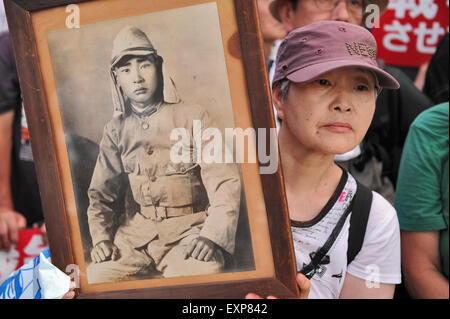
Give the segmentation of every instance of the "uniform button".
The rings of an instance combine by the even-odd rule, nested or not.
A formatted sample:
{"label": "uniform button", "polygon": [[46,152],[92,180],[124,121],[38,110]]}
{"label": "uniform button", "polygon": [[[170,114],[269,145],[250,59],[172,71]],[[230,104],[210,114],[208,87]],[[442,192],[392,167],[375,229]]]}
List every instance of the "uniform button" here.
{"label": "uniform button", "polygon": [[149,124],[147,123],[143,123],[142,126],[143,129],[145,130],[149,129]]}
{"label": "uniform button", "polygon": [[151,179],[152,182],[154,182],[158,179],[157,178],[156,176],[152,176]]}
{"label": "uniform button", "polygon": [[148,146],[147,153],[148,155],[152,155],[154,152],[153,148],[150,146],[149,148]]}

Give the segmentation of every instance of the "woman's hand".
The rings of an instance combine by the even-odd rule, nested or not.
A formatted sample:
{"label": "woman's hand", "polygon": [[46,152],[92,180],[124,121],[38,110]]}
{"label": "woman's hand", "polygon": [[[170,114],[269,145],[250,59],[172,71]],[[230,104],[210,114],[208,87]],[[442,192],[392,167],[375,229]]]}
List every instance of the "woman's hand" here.
{"label": "woman's hand", "polygon": [[[306,278],[303,274],[299,273],[296,278],[297,283],[300,289],[300,295],[298,299],[308,299],[308,298],[310,291],[310,280]],[[250,293],[246,295],[246,299],[265,299],[260,296],[256,294],[252,293]],[[279,299],[276,297],[272,296],[268,296],[267,299]]]}
{"label": "woman's hand", "polygon": [[75,291],[76,285],[74,281],[72,280],[70,283],[70,287],[68,292],[61,298],[63,299],[74,299],[75,297]]}

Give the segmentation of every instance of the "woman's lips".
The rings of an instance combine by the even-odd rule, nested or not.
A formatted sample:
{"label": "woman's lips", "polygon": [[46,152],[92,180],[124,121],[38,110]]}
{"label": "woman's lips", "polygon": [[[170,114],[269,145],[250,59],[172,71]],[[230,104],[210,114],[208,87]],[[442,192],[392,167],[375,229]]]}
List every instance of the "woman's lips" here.
{"label": "woman's lips", "polygon": [[329,130],[334,132],[343,133],[351,131],[353,128],[351,124],[340,122],[334,122],[336,123],[332,123],[324,125],[325,128]]}

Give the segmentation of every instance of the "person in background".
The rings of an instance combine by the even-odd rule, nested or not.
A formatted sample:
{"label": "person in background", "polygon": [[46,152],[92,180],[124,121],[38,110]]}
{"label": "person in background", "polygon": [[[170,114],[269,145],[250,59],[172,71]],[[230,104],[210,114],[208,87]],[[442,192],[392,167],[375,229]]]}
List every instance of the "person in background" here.
{"label": "person in background", "polygon": [[424,83],[425,83],[425,79],[428,67],[429,67],[429,62],[426,62],[419,67],[414,83],[417,88],[421,91],[423,91]]}
{"label": "person in background", "polygon": [[274,18],[270,12],[269,7],[270,0],[258,0],[258,7],[262,33],[263,39],[264,52],[267,63],[272,63],[268,64],[268,68],[271,69],[271,64],[275,61],[276,57],[276,51],[272,50],[274,47],[275,42],[280,41],[285,37],[287,33],[284,25]]}
{"label": "person in background", "polygon": [[[36,175],[31,151],[30,140],[22,104],[19,82],[8,32],[1,32],[0,37],[0,153],[0,248],[8,250],[18,239],[18,233],[20,229],[43,223],[43,216]],[[42,227],[45,232],[45,226]]]}
{"label": "person in background", "polygon": [[6,17],[4,6],[3,2],[0,2],[0,32],[6,31],[8,29]]}
{"label": "person in background", "polygon": [[[40,223],[44,242],[47,243],[46,232],[36,176],[31,149],[30,140],[23,108],[17,72],[8,31],[0,32],[0,158],[0,250],[7,250],[18,241],[19,231],[27,227],[37,227]],[[73,299],[75,295],[75,282],[71,281],[69,290],[62,299]]]}
{"label": "person in background", "polygon": [[449,231],[448,227],[449,219],[449,103],[447,102],[436,106],[422,113],[413,123],[406,141],[401,161],[395,206],[398,212],[401,231],[402,253],[402,267],[405,280],[405,285],[411,297],[416,298],[449,298]]}
{"label": "person in background", "polygon": [[[402,72],[395,68],[380,64],[382,68],[396,78],[402,87],[398,90],[383,90],[377,100],[377,105],[373,121],[362,143],[350,152],[336,157],[337,161],[351,172],[356,179],[366,186],[378,192],[392,204],[394,200],[395,193],[394,189],[396,181],[402,148],[408,132],[409,127],[418,114],[434,104],[421,92],[417,89],[412,81]],[[382,14],[388,6],[389,0],[273,0],[269,7],[274,17],[283,24],[288,32],[317,21],[332,20],[346,22],[362,26],[365,24],[365,13],[367,5],[372,4],[378,5]],[[268,74],[272,80],[275,70],[274,65]]]}
{"label": "person in background", "polygon": [[449,101],[449,34],[446,34],[441,41],[438,46],[436,51],[431,60],[426,74],[424,86],[423,91],[436,105],[442,103]]}
{"label": "person in background", "polygon": [[[279,136],[280,154],[285,178],[287,199],[298,271],[310,280],[309,298],[315,299],[356,298],[393,298],[396,284],[401,281],[400,260],[400,233],[395,209],[381,196],[356,182],[353,176],[334,162],[334,155],[349,151],[361,142],[372,120],[375,110],[375,101],[381,89],[397,89],[400,85],[393,77],[378,67],[376,60],[377,46],[372,34],[364,28],[340,21],[322,21],[291,31],[281,44],[277,59],[272,96],[279,116],[282,120]],[[351,229],[363,228],[362,223],[353,223],[353,215],[363,214],[356,206],[356,195],[366,191],[372,195],[363,199],[369,210],[367,225],[361,248],[354,259],[349,260]],[[368,54],[354,54],[352,44],[355,40]],[[376,287],[367,284],[375,267],[377,274]],[[300,286],[302,278],[297,278]]]}
{"label": "person in background", "polygon": [[448,207],[449,203],[448,190],[448,159],[449,81],[448,59],[449,43],[447,34],[441,41],[429,64],[424,87],[424,92],[438,105],[422,113],[416,120],[411,127],[402,157],[395,206],[398,210],[402,235],[402,254],[404,275],[407,290],[412,298],[448,298],[448,246],[449,235],[448,230]]}

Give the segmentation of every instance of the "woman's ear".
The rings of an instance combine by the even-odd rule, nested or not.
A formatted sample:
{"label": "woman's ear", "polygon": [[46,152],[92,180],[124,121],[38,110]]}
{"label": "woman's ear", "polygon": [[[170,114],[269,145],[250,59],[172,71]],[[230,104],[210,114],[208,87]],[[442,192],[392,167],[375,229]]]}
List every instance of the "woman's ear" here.
{"label": "woman's ear", "polygon": [[285,100],[284,102],[283,94],[281,88],[281,82],[277,82],[274,86],[272,92],[272,100],[275,107],[277,111],[277,115],[281,120],[285,120],[284,105]]}

